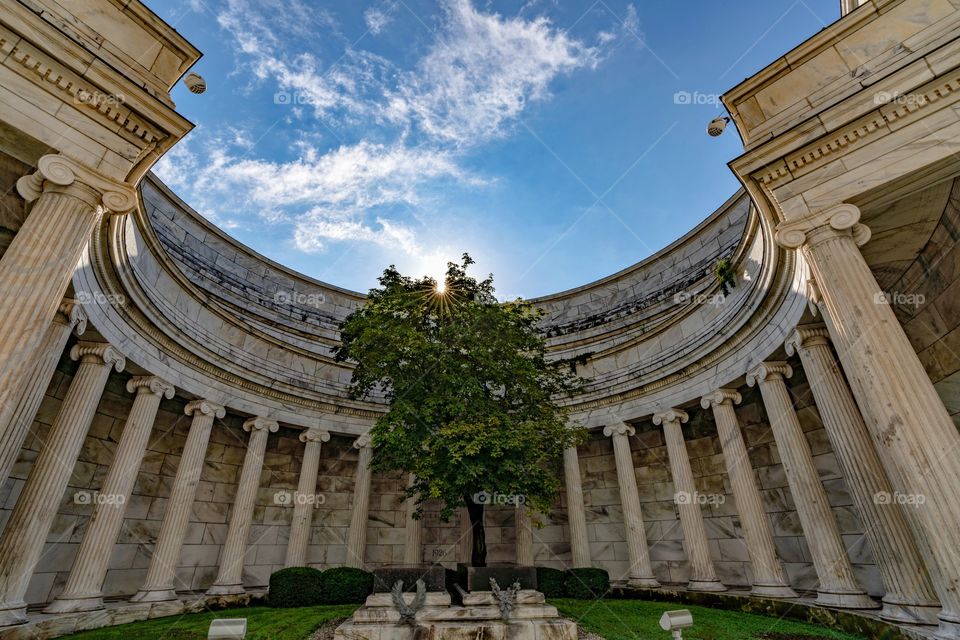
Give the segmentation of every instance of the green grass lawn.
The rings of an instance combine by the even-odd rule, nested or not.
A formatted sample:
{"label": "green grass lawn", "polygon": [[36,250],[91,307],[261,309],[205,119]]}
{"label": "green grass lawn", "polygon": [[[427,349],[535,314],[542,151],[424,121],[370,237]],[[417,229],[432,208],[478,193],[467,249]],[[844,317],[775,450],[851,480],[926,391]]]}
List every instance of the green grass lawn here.
{"label": "green grass lawn", "polygon": [[[796,637],[838,640],[863,640],[858,637],[817,625],[754,614],[673,603],[638,600],[609,600],[593,601],[566,599],[550,599],[563,615],[576,621],[584,628],[608,640],[670,640],[670,634],[660,629],[658,621],[664,611],[687,608],[693,613],[694,626],[683,633],[684,640],[760,640],[764,634],[782,634],[786,637]],[[197,640],[206,638],[210,622],[216,618],[248,618],[247,640],[306,640],[319,625],[334,619],[351,615],[357,605],[343,605],[280,609],[260,606],[174,616],[78,633],[67,637],[71,640]]]}
{"label": "green grass lawn", "polygon": [[735,611],[730,611],[676,603],[636,600],[611,600],[591,601],[567,599],[550,599],[549,603],[555,605],[563,615],[576,621],[586,630],[599,635],[608,640],[670,640],[670,633],[661,629],[658,621],[666,610],[689,609],[693,616],[693,627],[683,630],[683,640],[751,640],[764,637],[759,634],[793,634],[815,638],[828,638],[832,640],[863,640],[858,637],[813,624]]}
{"label": "green grass lawn", "polygon": [[206,638],[211,621],[216,618],[247,618],[248,624],[247,640],[303,640],[309,637],[318,626],[334,618],[350,616],[358,605],[334,605],[310,607],[281,609],[259,606],[173,616],[78,633],[65,637],[71,640],[197,640]]}

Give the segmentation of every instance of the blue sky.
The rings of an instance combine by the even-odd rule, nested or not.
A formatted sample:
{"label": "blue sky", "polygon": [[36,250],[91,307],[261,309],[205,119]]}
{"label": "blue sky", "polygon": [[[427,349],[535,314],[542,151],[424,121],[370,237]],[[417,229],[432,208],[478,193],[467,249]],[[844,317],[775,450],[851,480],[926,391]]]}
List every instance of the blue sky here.
{"label": "blue sky", "polygon": [[180,84],[173,93],[178,109],[198,127],[157,165],[156,171],[186,201],[241,242],[294,269],[339,286],[365,292],[389,263],[412,275],[441,274],[446,262],[467,251],[477,260],[477,275],[493,272],[501,297],[532,297],[579,286],[637,262],[681,236],[733,194],[739,185],[725,164],[743,150],[733,128],[717,139],[706,136],[705,124],[722,110],[717,96],[838,18],[840,0],[708,2],[704,0],[400,0],[308,2],[304,0],[148,0],[148,5],[205,53],[194,69],[208,81],[206,94],[192,95]]}

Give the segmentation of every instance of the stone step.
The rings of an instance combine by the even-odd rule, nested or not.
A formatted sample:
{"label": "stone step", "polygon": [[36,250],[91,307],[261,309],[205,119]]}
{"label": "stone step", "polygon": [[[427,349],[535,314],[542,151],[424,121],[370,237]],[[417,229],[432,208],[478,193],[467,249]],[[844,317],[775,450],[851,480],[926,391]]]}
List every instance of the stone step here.
{"label": "stone step", "polygon": [[[491,591],[476,591],[464,595],[463,600],[464,606],[473,606],[496,605],[496,599]],[[517,599],[517,604],[542,604],[546,601],[543,593],[536,590],[525,589],[518,592]]]}
{"label": "stone step", "polygon": [[[392,593],[376,593],[369,596],[365,603],[365,607],[393,607]],[[426,606],[451,606],[451,598],[448,592],[428,592],[426,595]],[[415,597],[415,593],[404,593],[404,601],[408,604],[412,603]]]}
{"label": "stone step", "polygon": [[415,625],[368,625],[358,624],[348,621],[335,630],[335,640],[473,640],[480,637],[484,640],[577,640],[577,628],[574,622],[564,619],[552,620],[519,620],[506,623],[501,621],[477,622],[425,622]]}
{"label": "stone step", "polygon": [[[416,620],[425,622],[460,621],[500,621],[501,617],[499,607],[491,606],[457,607],[426,607],[416,614]],[[352,621],[358,624],[392,624],[400,621],[400,614],[393,606],[388,607],[363,607],[354,613]],[[510,614],[510,620],[542,620],[557,619],[559,615],[555,607],[548,605],[519,605]]]}

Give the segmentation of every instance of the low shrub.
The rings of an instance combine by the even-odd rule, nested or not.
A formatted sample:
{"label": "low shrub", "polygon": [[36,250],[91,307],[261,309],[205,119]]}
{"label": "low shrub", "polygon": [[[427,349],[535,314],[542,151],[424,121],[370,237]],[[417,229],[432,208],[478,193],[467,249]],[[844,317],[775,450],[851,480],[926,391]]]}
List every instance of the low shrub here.
{"label": "low shrub", "polygon": [[373,587],[373,574],[358,568],[342,567],[335,567],[323,571],[320,579],[323,604],[361,604],[365,602],[366,597],[372,593]]}
{"label": "low shrub", "polygon": [[604,569],[594,568],[574,568],[566,571],[563,586],[565,594],[569,597],[580,599],[595,599],[604,596],[609,589],[610,584],[608,572]]}
{"label": "low shrub", "polygon": [[551,598],[563,597],[565,594],[564,586],[565,572],[561,570],[547,567],[536,567],[538,590],[542,592],[546,597]]}
{"label": "low shrub", "polygon": [[322,572],[314,568],[306,567],[291,567],[279,570],[271,574],[269,582],[268,602],[272,607],[284,608],[310,606],[322,603]]}

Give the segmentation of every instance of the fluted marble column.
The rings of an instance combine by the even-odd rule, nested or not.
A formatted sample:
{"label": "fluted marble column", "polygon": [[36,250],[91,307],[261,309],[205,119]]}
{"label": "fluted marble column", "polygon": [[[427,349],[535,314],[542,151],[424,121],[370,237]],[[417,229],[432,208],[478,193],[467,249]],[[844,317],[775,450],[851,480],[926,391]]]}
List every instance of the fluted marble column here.
{"label": "fluted marble column", "polygon": [[458,562],[470,565],[472,558],[473,530],[468,511],[465,507],[459,509],[459,535],[457,549],[457,554]]}
{"label": "fluted marble column", "polygon": [[937,624],[940,607],[918,549],[900,506],[890,499],[893,491],[860,413],[830,350],[827,329],[822,325],[799,326],[785,343],[788,355],[799,354],[825,430],[832,445],[853,501],[863,522],[864,529],[886,589],[881,617],[896,622],[927,624]]}
{"label": "fluted marble column", "polygon": [[223,595],[240,594],[245,592],[242,582],[242,573],[252,520],[269,433],[278,431],[279,426],[276,421],[263,417],[254,417],[244,422],[243,429],[250,434],[234,501],[226,539],[222,550],[218,575],[212,586],[206,591],[207,595]]}
{"label": "fluted marble column", "polygon": [[752,590],[753,595],[769,598],[794,598],[798,596],[789,585],[783,568],[777,556],[769,521],[766,515],[735,410],[734,405],[741,403],[741,395],[734,389],[720,389],[701,397],[701,408],[712,409],[732,491],[739,516],[745,544],[751,562]]}
{"label": "fluted marble column", "polygon": [[630,586],[655,588],[659,587],[659,583],[654,576],[650,560],[635,473],[630,449],[629,438],[635,434],[635,429],[626,423],[611,425],[604,428],[604,435],[611,437],[614,450],[622,508],[626,533],[627,548],[630,565],[628,580]]}
{"label": "fluted marble column", "polygon": [[35,566],[39,559],[79,453],[91,424],[111,370],[122,371],[125,365],[124,357],[110,345],[102,343],[77,343],[71,350],[71,358],[80,362],[79,366],[55,420],[24,486],[0,539],[0,627],[26,621],[24,597]]}
{"label": "fluted marble column", "polygon": [[533,566],[534,562],[533,543],[533,526],[531,514],[525,505],[517,505],[515,509],[516,545],[516,564],[519,566]]}
{"label": "fluted marble column", "polygon": [[677,506],[690,568],[690,575],[687,589],[693,591],[725,591],[726,588],[719,579],[710,555],[706,532],[692,470],[682,432],[681,424],[688,421],[688,414],[681,410],[672,408],[666,411],[655,414],[652,419],[655,425],[662,425],[675,491],[675,501]]}
{"label": "fluted marble column", "polygon": [[47,154],[39,159],[36,172],[17,181],[17,191],[32,206],[29,215],[0,260],[0,430],[0,443],[5,451],[15,444],[15,435],[6,432],[14,428],[11,418],[17,407],[21,391],[32,370],[31,362],[61,304],[71,278],[92,230],[107,209],[118,213],[132,211],[137,202],[136,193],[129,185],[117,183],[64,156]]}
{"label": "fluted marble column", "polygon": [[796,414],[783,378],[792,376],[792,368],[785,362],[773,361],[763,363],[748,373],[746,379],[749,386],[759,386],[766,411],[804,534],[819,581],[817,602],[824,605],[845,608],[878,608],[878,604],[861,589],[856,580],[834,516],[813,460],[811,451]]}
{"label": "fluted marble column", "polygon": [[566,498],[571,547],[572,564],[573,568],[583,568],[592,566],[586,522],[586,516],[582,485],[582,481],[578,458],[577,447],[567,447],[563,453]]}
{"label": "fluted marble column", "polygon": [[371,439],[368,435],[358,437],[353,446],[359,450],[358,464],[355,479],[355,485],[350,527],[348,532],[346,565],[351,567],[360,568],[364,567],[364,556],[366,544],[372,472],[370,468],[373,453]]}
{"label": "fluted marble column", "polygon": [[206,400],[196,400],[186,404],[185,414],[192,417],[192,422],[184,447],[169,498],[144,584],[130,600],[134,602],[153,602],[178,599],[174,587],[175,571],[179,560],[182,544],[189,522],[189,518],[205,457],[214,419],[222,419],[225,415],[225,407]]}
{"label": "fluted marble column", "polygon": [[0,426],[0,485],[5,483],[15,463],[68,341],[71,331],[78,336],[83,334],[86,328],[87,318],[81,306],[72,301],[65,301],[59,308],[48,328],[30,363],[30,371],[21,382],[21,387],[17,403],[12,412],[5,412],[0,408],[0,416],[9,415],[9,423]]}
{"label": "fluted marble column", "polygon": [[162,398],[173,398],[174,386],[159,378],[154,377],[135,377],[128,381],[127,390],[136,395],[115,453],[113,462],[99,492],[102,501],[98,501],[93,515],[88,524],[77,555],[63,591],[44,611],[48,613],[62,613],[103,609],[102,589],[112,550],[121,529],[127,504],[143,458]]}
{"label": "fluted marble column", "polygon": [[[422,532],[422,519],[416,519],[414,516],[416,509],[416,497],[407,498],[406,513],[404,563],[408,565],[418,565],[423,563]],[[408,486],[411,486],[415,481],[415,476],[411,473],[408,478]]]}
{"label": "fluted marble column", "polygon": [[842,204],[804,219],[779,225],[775,238],[782,246],[801,250],[812,271],[829,318],[828,327],[852,391],[896,493],[922,499],[924,503],[911,505],[904,512],[925,557],[928,570],[941,604],[939,638],[960,638],[960,493],[957,489],[960,476],[960,435],[931,382],[858,247],[869,240],[870,230],[859,222],[860,212],[854,205]]}
{"label": "fluted marble column", "polygon": [[300,471],[297,493],[294,497],[294,508],[286,554],[285,567],[305,566],[307,546],[309,539],[317,480],[322,443],[330,440],[330,433],[315,427],[302,432],[298,439],[306,444]]}

